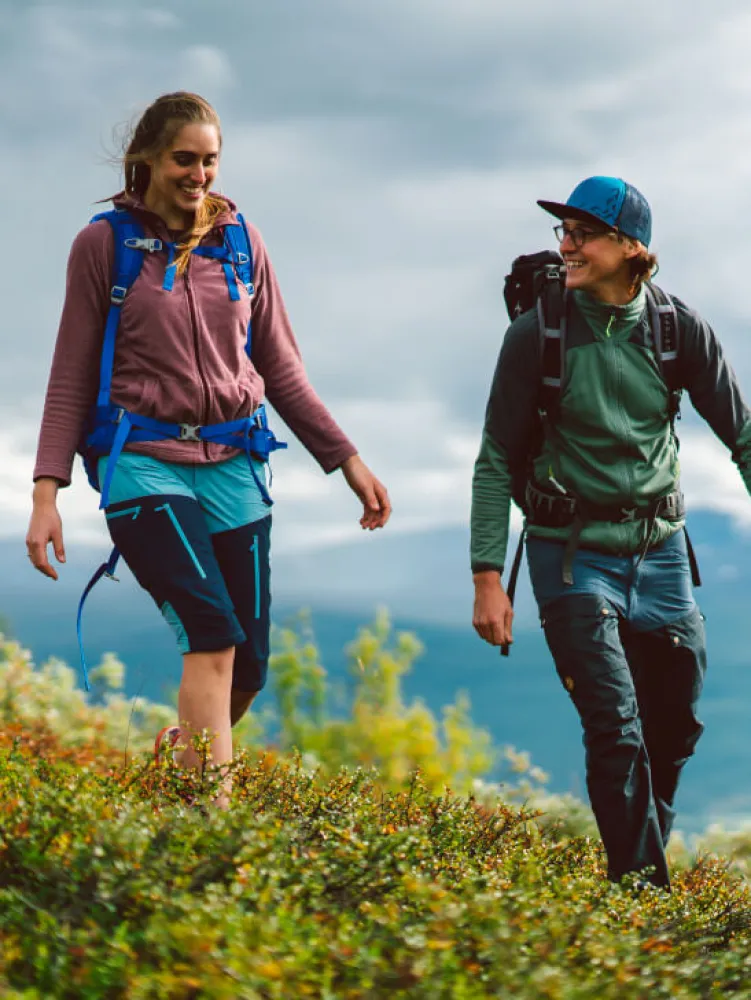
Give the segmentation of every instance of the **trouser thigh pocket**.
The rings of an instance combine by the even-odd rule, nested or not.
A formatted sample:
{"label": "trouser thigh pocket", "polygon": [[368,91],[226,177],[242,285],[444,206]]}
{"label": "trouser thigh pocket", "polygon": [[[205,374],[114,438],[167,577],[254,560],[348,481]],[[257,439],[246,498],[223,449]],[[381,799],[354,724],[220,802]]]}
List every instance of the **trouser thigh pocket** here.
{"label": "trouser thigh pocket", "polygon": [[638,649],[637,688],[651,742],[655,748],[655,756],[671,758],[676,763],[690,756],[704,728],[696,714],[706,672],[706,644],[703,618],[697,606],[687,615],[658,629],[634,635]]}
{"label": "trouser thigh pocket", "polygon": [[541,614],[541,620],[558,675],[580,714],[585,730],[588,734],[626,725],[638,715],[633,683],[621,643],[616,609],[606,600],[596,595],[565,595],[544,608]]}

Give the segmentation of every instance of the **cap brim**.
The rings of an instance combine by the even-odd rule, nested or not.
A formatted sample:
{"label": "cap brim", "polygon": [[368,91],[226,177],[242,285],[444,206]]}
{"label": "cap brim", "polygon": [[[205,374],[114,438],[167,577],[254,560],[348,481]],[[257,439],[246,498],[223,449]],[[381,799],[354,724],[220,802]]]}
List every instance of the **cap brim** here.
{"label": "cap brim", "polygon": [[566,204],[543,200],[538,200],[537,204],[546,211],[561,220],[568,218],[589,222],[601,227],[605,227],[609,229],[614,228],[593,214]]}

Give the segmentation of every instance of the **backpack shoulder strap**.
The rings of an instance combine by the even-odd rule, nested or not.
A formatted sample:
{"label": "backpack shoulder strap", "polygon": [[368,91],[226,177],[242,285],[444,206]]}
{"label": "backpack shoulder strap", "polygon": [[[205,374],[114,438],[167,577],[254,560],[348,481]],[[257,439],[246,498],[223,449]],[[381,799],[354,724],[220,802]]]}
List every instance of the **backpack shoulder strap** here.
{"label": "backpack shoulder strap", "polygon": [[161,250],[161,240],[147,239],[142,226],[126,210],[114,209],[94,216],[90,222],[107,221],[113,229],[114,243],[114,260],[110,293],[110,304],[105,327],[100,368],[100,376],[97,406],[109,406],[116,338],[120,318],[120,311],[125,298],[140,273],[143,261],[143,251]]}
{"label": "backpack shoulder strap", "polygon": [[679,414],[681,392],[682,388],[679,371],[680,329],[676,307],[671,297],[660,288],[648,281],[645,285],[649,310],[654,352],[658,367],[670,393],[669,408],[671,424]]}
{"label": "backpack shoulder strap", "polygon": [[546,269],[537,303],[540,366],[541,372],[540,404],[539,408],[543,421],[555,420],[558,414],[561,394],[565,373],[567,294],[561,283],[559,269]]}
{"label": "backpack shoulder strap", "polygon": [[[224,231],[225,243],[230,252],[236,273],[251,298],[254,294],[254,265],[252,248],[244,218],[239,212],[237,216],[238,224],[225,226]],[[252,342],[252,324],[249,320],[246,344],[246,353],[250,358]]]}

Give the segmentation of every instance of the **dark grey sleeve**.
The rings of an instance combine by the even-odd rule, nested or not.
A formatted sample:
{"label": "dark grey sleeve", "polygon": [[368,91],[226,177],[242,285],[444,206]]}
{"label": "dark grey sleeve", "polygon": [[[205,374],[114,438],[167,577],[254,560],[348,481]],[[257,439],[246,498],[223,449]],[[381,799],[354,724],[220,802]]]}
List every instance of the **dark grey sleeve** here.
{"label": "dark grey sleeve", "polygon": [[496,367],[486,411],[485,432],[506,452],[511,469],[524,469],[539,430],[539,399],[541,382],[538,327],[536,314],[531,312],[523,315],[510,326],[505,336]]}
{"label": "dark grey sleeve", "polygon": [[488,570],[503,571],[507,546],[510,505],[514,478],[523,475],[539,427],[538,400],[540,380],[537,322],[535,314],[525,314],[513,323],[506,333],[495,371],[487,407],[481,447],[475,464],[472,487],[471,536],[470,555],[473,572]]}
{"label": "dark grey sleeve", "polygon": [[709,324],[678,300],[675,300],[681,331],[679,366],[681,381],[698,413],[703,417],[720,440],[729,448],[748,489],[751,493],[751,413],[742,395],[736,375],[724,354],[721,344]]}

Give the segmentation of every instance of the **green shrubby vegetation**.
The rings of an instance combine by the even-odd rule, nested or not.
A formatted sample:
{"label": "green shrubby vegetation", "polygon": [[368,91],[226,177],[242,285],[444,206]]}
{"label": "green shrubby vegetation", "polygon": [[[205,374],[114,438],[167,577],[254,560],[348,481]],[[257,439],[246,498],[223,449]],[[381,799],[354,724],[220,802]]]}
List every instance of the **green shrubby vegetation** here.
{"label": "green shrubby vegetation", "polygon": [[[743,876],[751,850],[751,835],[709,830],[701,845],[676,842],[674,892],[610,885],[588,807],[574,798],[549,794],[545,776],[522,751],[493,748],[489,735],[473,725],[468,701],[462,696],[437,719],[419,700],[405,701],[401,683],[421,649],[415,636],[393,633],[383,613],[347,649],[351,677],[347,697],[336,698],[305,620],[276,632],[267,708],[238,726],[232,810],[223,814],[210,805],[219,778],[208,765],[198,776],[183,775],[168,759],[157,766],[147,752],[159,727],[175,719],[173,708],[123,698],[123,665],[109,655],[92,674],[96,692],[90,700],[76,687],[74,671],[56,660],[37,668],[16,642],[0,641],[0,996],[11,998],[299,998],[474,1000],[486,997],[583,998],[751,997],[751,892]],[[508,780],[490,783],[486,776],[501,754]]]}

